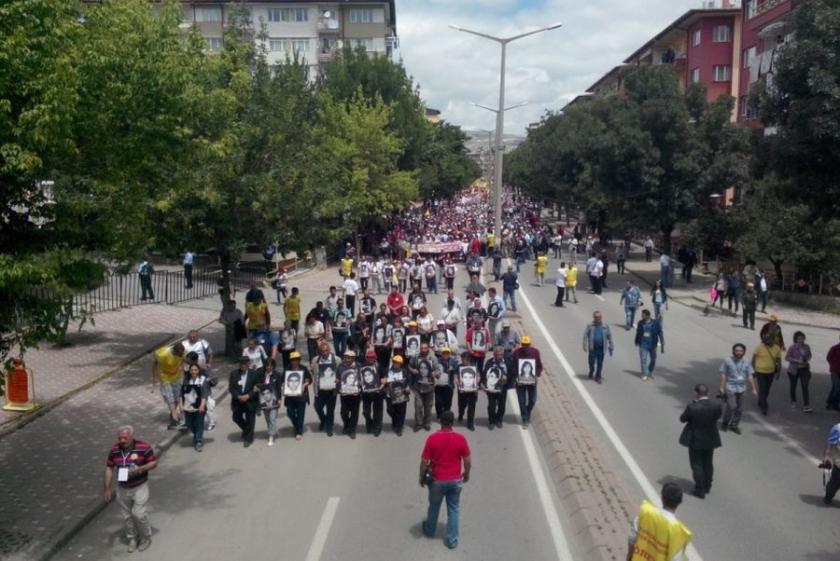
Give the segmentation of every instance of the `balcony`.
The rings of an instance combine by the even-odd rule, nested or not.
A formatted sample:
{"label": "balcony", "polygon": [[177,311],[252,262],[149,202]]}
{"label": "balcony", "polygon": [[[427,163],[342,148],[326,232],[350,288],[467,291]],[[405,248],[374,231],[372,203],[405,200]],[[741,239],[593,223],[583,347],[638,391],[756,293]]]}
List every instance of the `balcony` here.
{"label": "balcony", "polygon": [[320,48],[318,55],[318,59],[319,63],[323,63],[328,62],[333,58],[334,54],[337,50],[337,48],[327,49],[329,48]]}
{"label": "balcony", "polygon": [[322,11],[317,23],[317,28],[320,33],[339,33],[341,30],[341,25],[339,15],[334,11],[326,10],[328,11]]}
{"label": "balcony", "polygon": [[752,19],[761,15],[769,11],[779,5],[791,1],[789,0],[764,0],[760,2],[757,0],[749,0],[747,7],[747,19]]}

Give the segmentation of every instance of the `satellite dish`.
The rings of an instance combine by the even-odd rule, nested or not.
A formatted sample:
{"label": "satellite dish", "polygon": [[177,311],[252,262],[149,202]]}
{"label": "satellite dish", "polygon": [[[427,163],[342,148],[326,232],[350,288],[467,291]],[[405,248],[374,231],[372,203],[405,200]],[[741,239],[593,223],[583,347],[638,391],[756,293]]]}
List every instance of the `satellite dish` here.
{"label": "satellite dish", "polygon": [[327,10],[326,10],[322,13],[322,17],[325,18],[331,18],[331,11]]}

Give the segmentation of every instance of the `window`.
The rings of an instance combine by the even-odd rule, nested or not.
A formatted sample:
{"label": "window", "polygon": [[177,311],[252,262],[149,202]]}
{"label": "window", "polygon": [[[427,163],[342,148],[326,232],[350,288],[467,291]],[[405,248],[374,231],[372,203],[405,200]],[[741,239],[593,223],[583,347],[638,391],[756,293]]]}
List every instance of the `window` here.
{"label": "window", "polygon": [[741,116],[745,119],[753,119],[757,117],[757,111],[753,103],[750,102],[750,96],[742,96],[740,99],[740,112]]}
{"label": "window", "polygon": [[700,71],[699,67],[697,68],[692,69],[691,74],[691,82],[694,83],[698,83],[700,80]]}
{"label": "window", "polygon": [[299,52],[308,51],[310,47],[310,38],[271,38],[269,41],[269,50],[272,52]]}
{"label": "window", "polygon": [[199,22],[222,22],[222,14],[221,7],[195,7],[196,21]]}
{"label": "window", "polygon": [[276,8],[270,8],[267,10],[268,14],[268,22],[279,22],[284,21],[282,18],[282,14],[283,10]]}
{"label": "window", "polygon": [[350,23],[359,24],[369,23],[373,23],[373,9],[350,9],[349,19]]}
{"label": "window", "polygon": [[354,49],[360,46],[364,46],[365,50],[369,52],[374,50],[374,43],[373,38],[353,38],[352,41],[352,46]]}
{"label": "window", "polygon": [[284,44],[284,40],[280,39],[269,39],[269,50],[272,52],[279,52],[285,50]]}
{"label": "window", "polygon": [[743,68],[749,68],[753,61],[756,55],[756,47],[752,46],[744,50],[742,56],[742,62]]}
{"label": "window", "polygon": [[207,44],[207,49],[211,51],[216,51],[221,50],[222,46],[222,37],[209,37],[205,39]]}
{"label": "window", "polygon": [[701,43],[701,29],[698,29],[693,32],[692,39],[692,46],[696,47],[700,45]]}
{"label": "window", "polygon": [[270,8],[267,10],[268,14],[268,22],[308,22],[308,8]]}
{"label": "window", "polygon": [[729,42],[731,39],[731,28],[727,25],[718,25],[713,28],[713,42],[721,43],[722,42]]}
{"label": "window", "polygon": [[731,65],[716,65],[713,67],[714,75],[714,82],[720,82],[729,81],[731,78]]}
{"label": "window", "polygon": [[309,51],[309,38],[304,38],[302,39],[291,39],[290,42],[292,51],[297,52]]}
{"label": "window", "polygon": [[292,21],[299,22],[308,22],[308,8],[295,8],[291,10],[292,14]]}

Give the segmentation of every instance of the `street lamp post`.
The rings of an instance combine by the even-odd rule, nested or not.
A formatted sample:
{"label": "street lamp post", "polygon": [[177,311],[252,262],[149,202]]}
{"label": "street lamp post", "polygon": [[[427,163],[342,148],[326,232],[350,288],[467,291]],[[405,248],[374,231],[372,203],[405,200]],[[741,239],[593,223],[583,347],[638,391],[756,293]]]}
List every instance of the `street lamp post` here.
{"label": "street lamp post", "polygon": [[496,114],[495,159],[495,173],[493,194],[494,212],[494,235],[497,244],[501,244],[501,201],[503,166],[503,149],[504,113],[508,108],[504,107],[505,91],[506,45],[514,41],[532,35],[559,28],[562,24],[557,23],[532,31],[509,37],[498,37],[450,24],[450,28],[494,41],[501,45],[501,58],[499,102],[498,109],[494,110]]}

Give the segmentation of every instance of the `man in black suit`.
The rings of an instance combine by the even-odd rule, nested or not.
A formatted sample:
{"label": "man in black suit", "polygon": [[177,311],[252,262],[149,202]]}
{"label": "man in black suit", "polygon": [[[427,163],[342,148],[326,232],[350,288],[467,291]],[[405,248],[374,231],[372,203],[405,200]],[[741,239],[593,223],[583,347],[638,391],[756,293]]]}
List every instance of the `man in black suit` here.
{"label": "man in black suit", "polygon": [[249,369],[250,360],[246,357],[241,357],[239,363],[239,368],[231,372],[229,376],[229,392],[231,397],[232,420],[241,428],[244,447],[249,447],[253,441],[258,403],[258,391],[255,387],[257,380],[257,372]]}
{"label": "man in black suit", "polygon": [[713,478],[713,459],[714,449],[722,446],[717,424],[722,415],[722,407],[720,402],[709,399],[707,386],[701,383],[695,386],[696,399],[688,405],[680,417],[680,421],[686,424],[680,436],[679,441],[681,445],[688,447],[690,463],[695,484],[692,494],[699,498],[704,498],[706,494],[710,492]]}

